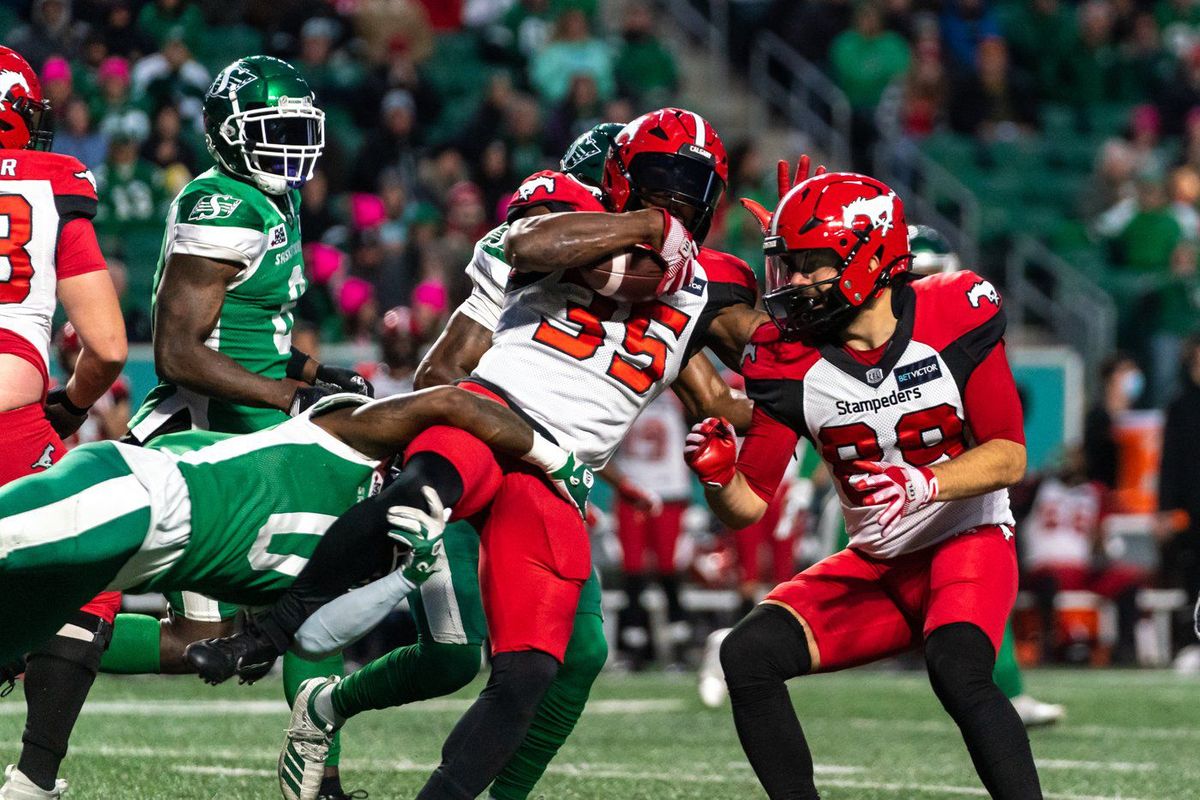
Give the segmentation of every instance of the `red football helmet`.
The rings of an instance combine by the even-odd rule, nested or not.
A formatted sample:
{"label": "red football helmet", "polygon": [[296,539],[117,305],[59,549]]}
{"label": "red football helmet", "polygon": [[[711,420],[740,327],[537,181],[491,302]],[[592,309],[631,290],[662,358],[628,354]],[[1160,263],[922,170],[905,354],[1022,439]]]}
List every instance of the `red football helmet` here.
{"label": "red football helmet", "polygon": [[[911,256],[902,202],[888,186],[868,176],[852,173],[826,173],[812,177],[792,188],[782,199],[771,218],[771,226],[763,245],[767,258],[765,306],[776,325],[789,338],[836,333],[851,321],[864,304],[889,284],[893,276],[908,269]],[[811,274],[823,266],[836,268],[837,276],[801,286],[791,284],[794,273]]]}
{"label": "red football helmet", "polygon": [[53,135],[49,128],[50,118],[50,105],[44,98],[36,73],[24,58],[8,47],[0,46],[0,148],[49,150]]}
{"label": "red football helmet", "polygon": [[708,232],[714,213],[728,180],[728,158],[720,138],[714,128],[696,113],[676,108],[665,108],[642,115],[624,127],[614,139],[604,166],[602,187],[613,208],[619,212],[654,206],[664,208],[683,222],[697,243],[701,243]]}

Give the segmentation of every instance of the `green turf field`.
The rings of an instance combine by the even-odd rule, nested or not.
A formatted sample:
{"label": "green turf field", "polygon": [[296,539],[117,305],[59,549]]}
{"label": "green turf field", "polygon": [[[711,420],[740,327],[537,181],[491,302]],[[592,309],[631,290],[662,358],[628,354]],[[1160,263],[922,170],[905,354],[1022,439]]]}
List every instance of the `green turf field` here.
{"label": "green turf field", "polygon": [[[102,676],[82,717],[63,775],[72,782],[70,800],[216,800],[278,797],[273,767],[286,718],[277,680],[250,687],[205,687],[195,678],[117,678]],[[1193,800],[1200,796],[1200,764],[1194,755],[1200,742],[1200,680],[1166,673],[1043,671],[1028,675],[1029,689],[1039,697],[1069,705],[1068,723],[1032,734],[1047,799]],[[539,788],[541,797],[559,799],[671,800],[678,797],[729,800],[763,797],[737,745],[728,709],[706,710],[697,701],[690,675],[604,676],[577,732]],[[922,675],[914,673],[859,672],[798,680],[792,689],[813,748],[823,797],[833,800],[983,797],[956,730],[941,713]],[[348,726],[343,765],[347,787],[369,789],[372,800],[412,797],[437,760],[441,740],[473,695],[465,692],[454,698],[358,717]],[[19,690],[0,703],[0,766],[15,760],[25,708]]]}

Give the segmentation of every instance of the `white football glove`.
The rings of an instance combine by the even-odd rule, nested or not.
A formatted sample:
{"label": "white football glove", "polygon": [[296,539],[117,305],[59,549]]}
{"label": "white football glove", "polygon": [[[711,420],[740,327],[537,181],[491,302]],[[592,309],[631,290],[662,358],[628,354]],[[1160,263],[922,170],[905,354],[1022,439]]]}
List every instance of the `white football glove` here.
{"label": "white football glove", "polygon": [[850,476],[848,483],[854,490],[864,493],[861,506],[882,506],[880,512],[874,517],[873,524],[878,526],[880,535],[885,538],[894,532],[901,518],[934,502],[938,494],[938,480],[929,468],[875,461],[856,461],[853,466],[862,472]]}

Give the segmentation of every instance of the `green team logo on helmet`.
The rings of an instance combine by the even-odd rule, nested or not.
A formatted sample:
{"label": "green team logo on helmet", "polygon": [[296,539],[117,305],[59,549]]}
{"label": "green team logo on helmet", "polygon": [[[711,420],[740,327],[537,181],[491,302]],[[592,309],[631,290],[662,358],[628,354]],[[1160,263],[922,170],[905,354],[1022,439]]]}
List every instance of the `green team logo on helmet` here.
{"label": "green team logo on helmet", "polygon": [[602,178],[604,162],[612,142],[624,126],[619,123],[606,122],[598,124],[578,137],[570,146],[560,161],[560,170],[592,186],[600,186]]}
{"label": "green team logo on helmet", "polygon": [[204,102],[205,139],[210,153],[225,170],[252,183],[264,192],[278,195],[301,186],[310,178],[324,146],[324,112],[315,106],[313,92],[294,67],[276,58],[265,56],[251,56],[234,62],[220,72],[206,94]]}
{"label": "green team logo on helmet", "polygon": [[958,271],[961,267],[959,259],[948,240],[938,231],[930,226],[920,225],[910,225],[908,229],[910,248],[913,258],[910,270],[918,274],[931,274]]}

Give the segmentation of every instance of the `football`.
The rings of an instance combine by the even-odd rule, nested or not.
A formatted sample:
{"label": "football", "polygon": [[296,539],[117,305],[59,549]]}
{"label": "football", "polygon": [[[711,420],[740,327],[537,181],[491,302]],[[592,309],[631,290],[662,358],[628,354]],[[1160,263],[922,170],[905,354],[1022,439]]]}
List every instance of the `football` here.
{"label": "football", "polygon": [[622,302],[640,302],[650,300],[657,296],[657,288],[663,276],[665,266],[651,250],[635,247],[580,271],[584,282],[599,294]]}

